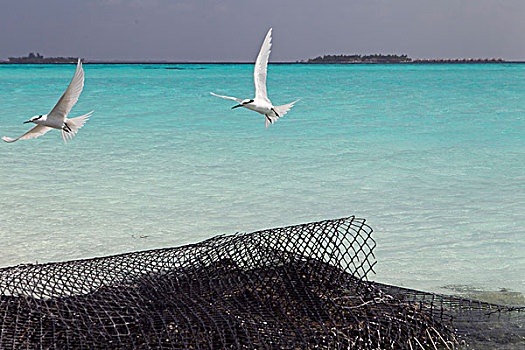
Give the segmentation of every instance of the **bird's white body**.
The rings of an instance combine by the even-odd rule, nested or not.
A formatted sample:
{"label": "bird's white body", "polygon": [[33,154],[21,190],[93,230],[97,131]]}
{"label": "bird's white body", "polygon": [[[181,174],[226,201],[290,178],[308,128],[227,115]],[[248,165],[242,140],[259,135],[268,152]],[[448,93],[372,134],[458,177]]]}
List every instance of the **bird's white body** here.
{"label": "bird's white body", "polygon": [[46,126],[52,128],[61,130],[64,126],[67,121],[67,118],[63,121],[57,118],[47,118],[48,114],[45,115],[41,115],[43,116],[38,119],[33,121],[33,123],[40,125]]}
{"label": "bird's white body", "polygon": [[84,83],[84,73],[80,59],[77,61],[77,67],[74,75],[68,87],[50,113],[43,115],[34,116],[24,123],[33,123],[37,125],[21,136],[15,139],[5,136],[1,139],[6,142],[14,142],[18,140],[32,139],[40,136],[46,133],[52,129],[56,129],[61,130],[62,136],[65,143],[74,136],[90,117],[93,111],[79,117],[67,119],[67,116],[72,108],[76,103],[83,89]]}
{"label": "bird's white body", "polygon": [[231,108],[243,107],[261,114],[265,116],[265,127],[267,127],[275,122],[279,118],[284,116],[294,105],[298,100],[285,105],[278,106],[274,106],[269,99],[267,95],[266,85],[267,67],[269,57],[271,50],[271,39],[272,29],[270,28],[264,40],[255,63],[254,72],[255,98],[242,100],[238,98],[211,93],[212,95],[226,99],[232,100],[238,102],[240,104]]}
{"label": "bird's white body", "polygon": [[274,107],[270,102],[262,100],[254,99],[254,102],[243,105],[243,107],[254,111],[259,113],[263,115],[271,115],[275,116],[275,112],[271,109]]}

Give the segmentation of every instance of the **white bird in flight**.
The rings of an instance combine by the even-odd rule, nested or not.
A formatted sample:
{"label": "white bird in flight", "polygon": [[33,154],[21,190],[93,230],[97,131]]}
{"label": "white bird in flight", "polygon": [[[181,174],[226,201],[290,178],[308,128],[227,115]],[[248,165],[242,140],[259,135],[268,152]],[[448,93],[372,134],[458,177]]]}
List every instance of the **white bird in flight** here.
{"label": "white bird in flight", "polygon": [[21,136],[15,139],[6,136],[2,136],[2,140],[9,143],[19,140],[33,139],[45,134],[53,128],[61,130],[63,140],[67,145],[67,140],[71,139],[92,115],[93,111],[79,117],[68,119],[67,115],[76,103],[83,89],[84,83],[84,73],[80,58],[78,61],[75,73],[68,87],[50,113],[43,115],[34,116],[23,123],[35,123],[37,125]]}
{"label": "white bird in flight", "polygon": [[219,95],[211,92],[212,95],[226,99],[232,100],[240,103],[231,109],[242,107],[255,111],[265,116],[265,128],[272,124],[279,118],[284,116],[300,99],[285,105],[277,106],[273,106],[267,95],[266,84],[267,70],[267,66],[272,44],[271,41],[272,28],[270,28],[265,38],[255,63],[254,71],[255,97],[254,99],[246,99],[242,100],[238,98],[234,97]]}

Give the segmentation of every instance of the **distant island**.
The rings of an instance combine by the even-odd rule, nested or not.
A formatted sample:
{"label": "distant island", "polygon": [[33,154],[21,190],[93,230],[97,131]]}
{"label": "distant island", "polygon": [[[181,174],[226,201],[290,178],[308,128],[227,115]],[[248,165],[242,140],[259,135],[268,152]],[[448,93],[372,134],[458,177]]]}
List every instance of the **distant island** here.
{"label": "distant island", "polygon": [[329,55],[319,56],[313,59],[309,59],[303,63],[316,64],[335,64],[333,63],[342,64],[369,63],[407,63],[413,60],[406,55],[384,55],[380,54],[366,55]]}
{"label": "distant island", "polygon": [[[392,54],[350,55],[344,55],[326,55],[306,60],[291,62],[271,62],[271,64],[376,64],[476,64],[509,63],[525,63],[524,61],[506,61],[500,58],[466,58],[444,59],[437,58],[423,59],[414,59],[405,54],[401,55]],[[76,57],[45,57],[39,53],[31,53],[24,57],[9,57],[7,61],[0,61],[0,64],[74,64],[78,61]],[[137,61],[115,60],[110,61],[100,60],[83,60],[84,63],[97,64],[137,64],[158,65],[191,64],[199,64],[203,65],[212,64],[254,64],[250,61],[245,62],[197,61]]]}
{"label": "distant island", "polygon": [[32,52],[25,57],[8,57],[8,63],[21,64],[55,64],[76,63],[77,61],[77,57],[45,57],[39,54],[38,52],[35,54]]}
{"label": "distant island", "polygon": [[459,63],[463,64],[468,63],[503,63],[507,62],[500,58],[492,58],[488,59],[482,58],[477,58],[441,59],[413,59],[406,55],[397,55],[393,54],[385,55],[381,54],[363,55],[356,55],[329,55],[319,56],[315,58],[300,62],[304,64],[428,64],[451,63]]}

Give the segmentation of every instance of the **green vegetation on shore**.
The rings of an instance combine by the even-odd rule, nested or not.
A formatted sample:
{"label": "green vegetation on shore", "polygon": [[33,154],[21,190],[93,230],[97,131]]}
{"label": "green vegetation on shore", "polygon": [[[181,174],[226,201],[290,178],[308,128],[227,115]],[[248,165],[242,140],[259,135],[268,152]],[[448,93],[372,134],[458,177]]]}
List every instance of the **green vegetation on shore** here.
{"label": "green vegetation on shore", "polygon": [[76,63],[78,58],[72,57],[45,57],[37,52],[35,55],[32,51],[25,57],[8,57],[9,63],[27,63],[31,64],[52,63]]}
{"label": "green vegetation on shore", "polygon": [[409,62],[412,60],[406,55],[381,55],[383,54],[363,55],[365,56],[355,54],[357,55],[329,55],[319,56],[313,59],[306,60],[306,63],[398,63]]}
{"label": "green vegetation on shore", "polygon": [[386,55],[381,54],[361,55],[353,54],[355,55],[329,55],[319,56],[315,58],[304,61],[301,63],[314,64],[359,64],[363,63],[376,64],[397,64],[410,63],[414,64],[437,63],[501,63],[506,62],[500,58],[471,58],[449,59],[412,59],[405,54],[401,55],[390,54]]}

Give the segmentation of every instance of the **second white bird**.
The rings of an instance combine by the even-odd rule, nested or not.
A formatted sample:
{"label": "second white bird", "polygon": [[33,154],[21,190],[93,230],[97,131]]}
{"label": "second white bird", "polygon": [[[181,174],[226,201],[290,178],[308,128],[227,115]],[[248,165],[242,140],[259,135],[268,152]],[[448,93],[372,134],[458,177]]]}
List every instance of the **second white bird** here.
{"label": "second white bird", "polygon": [[271,27],[265,38],[255,63],[254,73],[255,93],[255,98],[242,100],[238,98],[216,94],[211,92],[212,95],[238,102],[239,104],[231,108],[243,107],[255,111],[265,116],[265,128],[272,124],[279,118],[284,116],[294,105],[299,99],[288,104],[277,106],[273,106],[267,95],[266,84],[267,70],[267,66],[272,44],[271,39],[272,30]]}
{"label": "second white bird", "polygon": [[65,143],[74,136],[90,117],[93,111],[79,117],[68,119],[67,116],[72,108],[76,103],[83,89],[84,83],[84,73],[81,61],[79,58],[75,73],[68,87],[50,113],[43,115],[37,115],[23,123],[34,123],[38,125],[21,136],[14,139],[3,135],[2,140],[6,142],[14,142],[18,140],[22,140],[36,138],[46,133],[52,129],[61,129],[62,137]]}

